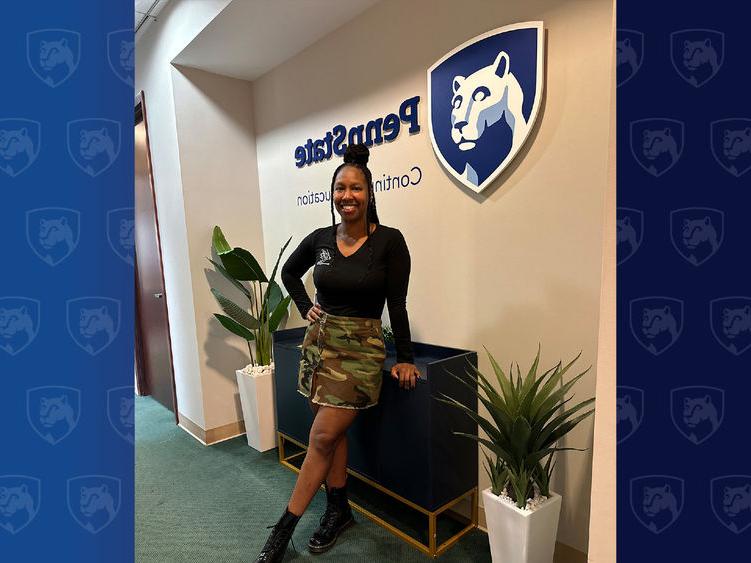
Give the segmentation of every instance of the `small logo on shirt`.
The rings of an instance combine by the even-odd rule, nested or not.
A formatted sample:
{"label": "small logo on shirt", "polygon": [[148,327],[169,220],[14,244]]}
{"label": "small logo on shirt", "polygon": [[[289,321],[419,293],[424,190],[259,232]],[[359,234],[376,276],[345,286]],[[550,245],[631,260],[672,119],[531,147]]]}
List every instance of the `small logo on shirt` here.
{"label": "small logo on shirt", "polygon": [[325,248],[320,250],[316,264],[317,265],[326,265],[326,266],[330,265],[331,258],[331,254],[328,249]]}

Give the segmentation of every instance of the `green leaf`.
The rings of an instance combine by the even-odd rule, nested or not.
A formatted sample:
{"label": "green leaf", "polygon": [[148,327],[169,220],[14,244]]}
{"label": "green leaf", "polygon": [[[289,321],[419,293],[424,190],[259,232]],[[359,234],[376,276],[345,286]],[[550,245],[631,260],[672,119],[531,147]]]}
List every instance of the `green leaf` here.
{"label": "green leaf", "polygon": [[434,397],[435,400],[452,406],[461,410],[476,422],[496,444],[503,439],[495,425],[471,409],[459,402],[443,393],[439,393],[444,397]]}
{"label": "green leaf", "polygon": [[[292,237],[290,237],[284,245],[279,253],[270,278],[270,283],[272,283],[275,279],[276,274],[280,260],[284,252],[291,241]],[[273,307],[269,308],[273,310]]]}
{"label": "green leaf", "polygon": [[253,255],[245,249],[238,247],[234,247],[230,253],[221,256],[223,262],[232,275],[236,275],[225,260],[227,257],[231,256],[237,259],[231,264],[242,271],[242,276],[238,275],[234,276],[238,279],[251,281],[268,282],[268,281],[262,269]]}
{"label": "green leaf", "polygon": [[212,244],[214,248],[218,255],[222,255],[231,251],[231,248],[226,239],[220,227],[216,225],[213,230],[212,239]]}
{"label": "green leaf", "polygon": [[542,444],[542,448],[557,441],[569,432],[583,420],[593,413],[595,409],[591,409],[573,419],[563,423],[558,428],[548,435]]}
{"label": "green leaf", "polygon": [[252,301],[252,297],[250,291],[242,284],[237,280],[231,276],[227,270],[220,264],[210,258],[207,258],[223,276],[248,297],[248,299]]}
{"label": "green leaf", "polygon": [[506,403],[512,412],[516,410],[516,404],[515,404],[513,387],[510,380],[503,371],[492,355],[485,346],[484,347],[491,363],[491,365],[494,371]]}
{"label": "green leaf", "polygon": [[511,441],[512,449],[511,451],[518,463],[521,464],[527,453],[529,445],[529,440],[531,432],[531,428],[527,420],[520,416],[514,420],[511,433]]}
{"label": "green leaf", "polygon": [[242,308],[226,297],[218,290],[211,287],[211,291],[226,314],[235,321],[249,330],[259,329],[259,321]]}
{"label": "green leaf", "polygon": [[228,317],[220,314],[213,314],[226,329],[246,340],[251,341],[255,339],[253,333],[240,324]]}
{"label": "green leaf", "polygon": [[453,434],[466,437],[486,446],[489,449],[497,455],[508,465],[513,467],[515,462],[513,458],[503,447],[484,438],[471,434],[453,431]]}
{"label": "green leaf", "polygon": [[552,420],[541,430],[539,435],[534,445],[538,448],[545,445],[549,437],[564,421],[584,407],[594,402],[595,398],[591,398],[576,405]]}
{"label": "green leaf", "polygon": [[283,298],[282,290],[276,282],[270,281],[267,286],[264,297],[264,304],[263,311],[270,315],[276,308]]}
{"label": "green leaf", "polygon": [[538,342],[538,350],[532,365],[530,369],[524,379],[522,387],[522,399],[526,393],[528,393],[534,383],[536,378],[537,368],[538,368],[541,350],[541,346]]}
{"label": "green leaf", "polygon": [[291,300],[291,296],[287,296],[278,304],[271,315],[270,319],[268,324],[270,332],[274,332],[278,327],[280,323],[287,311]]}

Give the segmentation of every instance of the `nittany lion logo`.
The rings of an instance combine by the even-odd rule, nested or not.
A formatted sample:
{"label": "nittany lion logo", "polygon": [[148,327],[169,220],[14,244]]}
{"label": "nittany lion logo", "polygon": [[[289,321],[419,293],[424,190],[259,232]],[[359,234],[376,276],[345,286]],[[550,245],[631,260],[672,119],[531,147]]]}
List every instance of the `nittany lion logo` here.
{"label": "nittany lion logo", "polygon": [[673,345],[677,340],[682,332],[684,313],[683,301],[674,298],[657,296],[635,299],[630,302],[630,322],[631,332],[641,346],[654,355],[660,355]]}
{"label": "nittany lion logo", "polygon": [[633,514],[644,527],[655,534],[660,534],[674,523],[678,518],[684,506],[684,480],[676,477],[665,475],[644,475],[630,480],[630,503]]}
{"label": "nittany lion logo", "polygon": [[694,207],[674,210],[670,212],[671,243],[681,257],[694,266],[698,266],[704,263],[718,251],[724,239],[724,212],[718,209]]}
{"label": "nittany lion logo", "polygon": [[103,297],[85,297],[67,301],[67,324],[68,332],[77,345],[93,356],[98,354],[112,343],[119,332],[121,317],[121,305],[119,300]]}
{"label": "nittany lion logo", "polygon": [[0,171],[11,177],[16,177],[31,166],[37,158],[40,150],[41,132],[41,126],[39,122],[21,118],[0,119]]}
{"label": "nittany lion logo", "polygon": [[110,423],[117,434],[130,443],[134,444],[135,418],[135,398],[133,385],[114,388],[107,391],[107,416]]}
{"label": "nittany lion logo", "polygon": [[644,416],[644,393],[642,389],[626,386],[618,386],[616,402],[617,408],[617,442],[621,443],[637,431],[643,420]]}
{"label": "nittany lion logo", "polygon": [[56,266],[70,256],[78,245],[80,233],[80,213],[73,209],[48,207],[31,210],[26,212],[26,235],[27,241],[32,250],[42,261],[51,266]]}
{"label": "nittany lion logo", "polygon": [[91,177],[95,177],[111,167],[119,154],[121,146],[121,128],[120,123],[109,119],[92,118],[71,121],[67,125],[67,144],[69,154],[77,166]]}
{"label": "nittany lion logo", "polygon": [[710,304],[710,322],[712,332],[717,342],[734,355],[741,355],[751,347],[751,297],[745,296],[732,296],[713,300]]}
{"label": "nittany lion logo", "polygon": [[123,29],[108,33],[107,38],[107,56],[110,67],[117,77],[130,87],[134,87],[135,57],[135,50],[134,29]]}
{"label": "nittany lion logo", "polygon": [[107,238],[111,248],[121,259],[133,267],[135,260],[135,231],[134,208],[121,208],[108,211],[107,216]]}
{"label": "nittany lion logo", "polygon": [[751,527],[751,475],[727,475],[714,478],[710,483],[710,499],[714,515],[726,528],[736,534],[740,534]]}
{"label": "nittany lion logo", "polygon": [[736,177],[740,177],[751,169],[751,119],[745,118],[732,118],[714,121],[710,125],[710,144],[713,156],[720,166],[726,171]]}
{"label": "nittany lion logo", "polygon": [[14,535],[30,524],[37,514],[39,510],[41,495],[41,483],[39,479],[24,475],[0,475],[0,529]]}
{"label": "nittany lion logo", "polygon": [[681,78],[693,86],[698,88],[705,84],[716,75],[723,63],[724,57],[724,33],[705,29],[687,29],[671,33],[671,60],[674,68]]}
{"label": "nittany lion logo", "polygon": [[499,28],[474,38],[455,48],[428,69],[429,130],[433,149],[446,170],[460,182],[475,192],[481,192],[504,170],[521,149],[537,117],[543,90],[544,31],[542,22],[526,22]]}
{"label": "nittany lion logo", "polygon": [[622,207],[617,208],[617,264],[620,265],[634,255],[642,242],[644,226],[644,219],[643,212],[639,210]]}
{"label": "nittany lion logo", "polygon": [[635,75],[641,66],[644,58],[644,35],[640,32],[634,30],[624,29],[617,29],[616,52],[617,76],[617,86],[623,85]]}
{"label": "nittany lion logo", "polygon": [[724,415],[724,390],[715,387],[697,386],[689,386],[672,389],[670,393],[671,399],[671,418],[674,425],[679,432],[693,444],[698,445],[704,442],[716,432],[722,423]]}
{"label": "nittany lion logo", "polygon": [[71,77],[77,68],[80,60],[81,37],[78,32],[61,29],[45,29],[27,33],[27,61],[34,74],[44,83],[53,88],[59,86]]}
{"label": "nittany lion logo", "polygon": [[652,118],[633,121],[630,126],[630,146],[632,154],[640,166],[652,176],[659,177],[673,167],[681,157],[684,146],[684,124],[676,120],[664,118]]}
{"label": "nittany lion logo", "polygon": [[121,503],[121,479],[104,475],[84,475],[67,480],[67,501],[69,512],[80,526],[92,534],[98,533],[112,522],[120,509]]}
{"label": "nittany lion logo", "polygon": [[0,350],[13,356],[21,352],[31,344],[38,334],[40,319],[40,304],[38,300],[22,297],[9,297],[0,298]]}
{"label": "nittany lion logo", "polygon": [[52,445],[56,445],[70,434],[78,424],[80,413],[80,390],[70,387],[56,386],[35,387],[27,391],[27,419],[32,429],[45,441]]}

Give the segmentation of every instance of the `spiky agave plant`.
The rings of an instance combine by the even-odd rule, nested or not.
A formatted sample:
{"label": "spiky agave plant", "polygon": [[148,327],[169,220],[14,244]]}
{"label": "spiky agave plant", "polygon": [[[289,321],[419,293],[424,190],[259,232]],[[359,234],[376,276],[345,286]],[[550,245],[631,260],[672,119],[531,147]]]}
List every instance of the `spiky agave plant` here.
{"label": "spiky agave plant", "polygon": [[558,451],[581,449],[556,447],[556,442],[592,413],[594,408],[573,416],[592,403],[594,398],[583,401],[567,410],[562,407],[574,397],[566,399],[566,395],[589,368],[563,384],[563,377],[580,356],[581,352],[564,367],[561,362],[538,377],[540,347],[529,371],[523,377],[517,362],[515,376],[513,362],[507,375],[485,347],[497,381],[497,389],[474,365],[466,372],[472,383],[454,374],[450,374],[474,392],[490,414],[490,418],[485,418],[472,409],[443,393],[435,399],[459,409],[475,421],[488,434],[488,439],[471,434],[459,432],[454,433],[474,440],[486,447],[497,456],[494,463],[486,453],[487,471],[491,479],[493,494],[499,494],[504,488],[519,508],[524,508],[527,498],[533,497],[535,486],[541,495],[550,496],[550,480],[555,464],[553,457]]}
{"label": "spiky agave plant", "polygon": [[[222,263],[209,259],[219,272],[245,295],[250,302],[250,307],[242,307],[226,297],[217,288],[211,288],[212,293],[226,315],[218,314],[214,315],[225,328],[247,341],[251,363],[261,366],[271,365],[272,343],[271,335],[277,328],[288,308],[291,298],[283,296],[280,286],[274,281],[280,260],[291,239],[286,242],[280,252],[270,278],[267,278],[257,261],[249,251],[239,247],[230,247],[219,226],[215,226],[213,231],[212,245]],[[254,358],[250,341],[256,341],[256,358]],[[248,289],[241,281],[250,281]],[[261,284],[266,284],[264,289]]]}

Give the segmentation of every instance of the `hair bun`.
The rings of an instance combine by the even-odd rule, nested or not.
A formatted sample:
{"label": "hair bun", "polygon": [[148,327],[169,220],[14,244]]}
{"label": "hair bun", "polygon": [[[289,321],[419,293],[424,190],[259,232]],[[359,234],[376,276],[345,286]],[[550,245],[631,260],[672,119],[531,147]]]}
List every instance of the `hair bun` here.
{"label": "hair bun", "polygon": [[369,158],[369,150],[365,144],[351,144],[346,147],[344,155],[344,163],[350,163],[365,166],[367,165]]}

